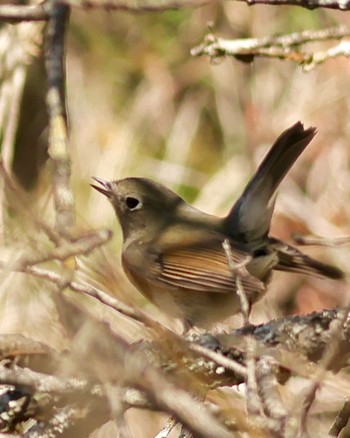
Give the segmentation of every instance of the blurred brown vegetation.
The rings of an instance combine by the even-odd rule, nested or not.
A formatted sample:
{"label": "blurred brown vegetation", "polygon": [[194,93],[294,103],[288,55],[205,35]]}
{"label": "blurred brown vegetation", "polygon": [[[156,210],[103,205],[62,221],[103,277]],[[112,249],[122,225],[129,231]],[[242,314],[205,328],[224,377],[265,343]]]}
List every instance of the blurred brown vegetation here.
{"label": "blurred brown vegetation", "polygon": [[[303,232],[331,236],[348,234],[348,220],[347,201],[349,188],[347,183],[349,120],[349,97],[347,84],[349,64],[345,58],[332,61],[307,74],[292,63],[258,59],[249,65],[228,58],[212,66],[206,58],[194,58],[189,55],[190,49],[202,39],[209,21],[214,22],[214,33],[227,38],[255,37],[326,27],[345,20],[341,13],[265,7],[249,8],[245,5],[228,2],[190,10],[141,15],[99,13],[89,14],[81,12],[73,16],[68,54],[68,97],[70,108],[74,174],[79,219],[95,226],[110,225],[116,232],[112,253],[118,253],[119,233],[112,210],[104,199],[91,191],[86,183],[91,174],[109,179],[133,175],[153,178],[169,186],[205,211],[223,215],[237,196],[267,148],[282,130],[297,120],[318,127],[319,134],[298,162],[283,186],[277,202],[273,234],[288,240],[293,232]],[[287,307],[287,312],[303,312],[343,303],[346,299],[344,291],[339,292],[339,285],[325,285],[298,278],[277,274],[269,295],[273,305]],[[319,255],[347,269],[347,250],[326,251],[322,249]]]}
{"label": "blurred brown vegetation", "polygon": [[[130,286],[121,270],[119,257],[121,234],[110,205],[89,187],[91,176],[113,179],[128,176],[143,176],[160,181],[206,212],[222,215],[228,210],[269,146],[283,130],[298,120],[318,128],[318,135],[299,160],[282,186],[277,202],[272,235],[288,240],[296,232],[334,237],[350,233],[350,202],[350,114],[349,59],[332,60],[307,73],[293,63],[258,59],[251,64],[224,58],[214,65],[206,57],[192,58],[189,51],[202,40],[210,21],[216,34],[228,38],[257,37],[326,27],[346,22],[346,13],[320,10],[311,11],[290,7],[251,7],[237,2],[219,2],[196,9],[137,14],[89,10],[73,10],[67,44],[67,99],[69,118],[73,189],[76,203],[77,231],[107,227],[115,232],[113,240],[103,248],[77,260],[80,277],[128,303],[140,306],[168,325],[172,325]],[[26,193],[27,203],[23,203],[10,191],[2,213],[3,259],[13,261],[22,254],[41,252],[49,246],[47,236],[34,222],[33,217],[53,227],[55,214],[52,202],[50,163],[46,159],[47,131],[43,61],[39,52],[31,59],[15,137],[12,168]],[[69,341],[55,309],[48,283],[12,272],[10,268],[2,273],[0,289],[1,333],[22,333],[60,350],[67,347]],[[252,322],[262,322],[289,313],[302,313],[345,304],[349,298],[345,284],[279,273],[274,276],[266,298],[253,308]],[[154,413],[131,410],[126,415],[132,436],[146,438],[154,436],[167,418]],[[111,322],[113,328],[131,342],[143,336],[139,327],[83,300],[92,312]],[[309,253],[335,264],[348,273],[349,248],[308,248]],[[325,417],[323,422],[312,421],[318,436],[323,436],[331,421]],[[93,436],[115,436],[115,425],[108,424]],[[232,402],[224,391],[213,395],[229,406]],[[235,317],[222,328],[240,324],[240,317]],[[2,77],[2,94],[7,79]]]}

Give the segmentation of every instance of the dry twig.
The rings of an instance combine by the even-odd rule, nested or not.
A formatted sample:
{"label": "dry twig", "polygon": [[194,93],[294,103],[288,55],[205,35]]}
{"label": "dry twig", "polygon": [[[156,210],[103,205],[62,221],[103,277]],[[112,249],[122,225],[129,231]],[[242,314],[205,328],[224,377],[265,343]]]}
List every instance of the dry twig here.
{"label": "dry twig", "polygon": [[[228,266],[231,271],[234,278],[236,282],[236,288],[235,292],[239,298],[240,302],[240,309],[243,317],[243,321],[245,325],[249,324],[250,305],[242,284],[241,278],[250,275],[245,267],[250,261],[252,257],[248,256],[239,264],[235,263],[232,256],[231,248],[229,240],[226,238],[222,244],[226,257]],[[235,297],[231,298],[235,300]]]}
{"label": "dry twig", "polygon": [[350,236],[334,237],[334,238],[315,236],[310,236],[298,234],[293,235],[293,239],[298,245],[302,245],[309,246],[307,245],[320,246],[337,247],[344,246],[348,246],[350,243]]}
{"label": "dry twig", "polygon": [[53,191],[56,214],[56,226],[61,235],[69,235],[69,230],[74,223],[74,198],[70,183],[71,168],[68,141],[67,118],[65,103],[65,61],[64,57],[65,47],[64,45],[68,21],[69,20],[70,8],[65,4],[50,0],[47,5],[50,16],[46,30],[45,51],[45,56],[48,86],[47,97],[47,103],[49,115],[49,147],[48,151],[53,164]]}
{"label": "dry twig", "polygon": [[110,10],[122,10],[134,12],[150,12],[163,11],[188,7],[198,7],[212,2],[215,0],[67,0],[66,2],[72,6],[85,7],[106,8]]}
{"label": "dry twig", "polygon": [[4,4],[0,5],[0,21],[14,23],[26,21],[46,21],[49,17],[49,16],[46,10],[46,3],[45,2],[35,5],[6,5]]}
{"label": "dry twig", "polygon": [[309,71],[317,65],[322,63],[330,59],[341,56],[350,57],[349,42],[343,41],[338,45],[324,51],[314,52],[308,52],[300,50],[300,47],[307,43],[334,40],[350,36],[350,29],[345,26],[341,26],[315,31],[306,31],[273,37],[240,39],[230,40],[218,38],[210,32],[205,38],[202,44],[192,49],[191,54],[195,56],[207,55],[214,61],[223,56],[232,56],[242,61],[249,62],[253,61],[256,56],[263,57],[274,58],[293,61],[303,66],[305,70]]}
{"label": "dry twig", "polygon": [[279,5],[281,6],[284,5],[300,6],[309,9],[323,8],[336,9],[343,11],[350,9],[350,2],[347,0],[238,0],[245,2],[251,6],[256,4]]}

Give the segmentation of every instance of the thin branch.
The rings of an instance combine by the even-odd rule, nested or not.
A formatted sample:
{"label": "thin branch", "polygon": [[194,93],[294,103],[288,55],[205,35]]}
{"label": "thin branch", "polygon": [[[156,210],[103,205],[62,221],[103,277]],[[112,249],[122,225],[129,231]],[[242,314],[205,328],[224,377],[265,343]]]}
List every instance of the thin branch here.
{"label": "thin branch", "polygon": [[45,2],[40,4],[34,5],[0,5],[0,21],[15,23],[25,21],[46,21],[49,17],[49,16],[46,10],[46,6]]}
{"label": "thin branch", "polygon": [[9,357],[13,357],[19,355],[46,355],[48,354],[53,355],[55,354],[54,350],[51,350],[47,345],[26,337],[20,334],[0,334],[0,358],[3,359]]}
{"label": "thin branch", "polygon": [[56,228],[63,235],[67,235],[75,220],[74,215],[74,199],[72,190],[70,184],[71,168],[68,141],[67,115],[65,105],[65,71],[64,46],[70,11],[70,7],[54,0],[49,0],[48,6],[50,15],[46,32],[45,56],[48,86],[47,99],[47,104],[49,115],[49,147],[48,151],[53,164],[53,190],[56,213]]}
{"label": "thin branch", "polygon": [[[205,346],[192,343],[190,345],[190,349],[195,352],[213,361],[217,364],[223,367],[227,370],[233,371],[234,373],[239,375],[243,377],[243,378],[247,378],[247,371],[246,367],[231,359],[226,357],[221,354],[211,350]],[[217,372],[218,375],[218,371]]]}
{"label": "thin branch", "polygon": [[298,6],[303,7],[309,9],[323,8],[336,9],[344,11],[350,9],[350,0],[237,0],[242,1],[246,3],[250,6],[258,4],[276,5],[279,6],[287,5]]}
{"label": "thin branch", "polygon": [[246,354],[247,376],[246,384],[247,388],[247,396],[246,398],[247,410],[250,415],[252,415],[263,418],[265,417],[264,413],[263,404],[261,398],[259,394],[260,390],[259,384],[257,376],[257,366],[256,347],[257,343],[256,340],[250,337],[247,337],[245,342],[246,346]]}
{"label": "thin branch", "polygon": [[66,3],[74,7],[84,7],[105,8],[111,10],[123,10],[133,12],[157,12],[181,9],[187,7],[198,7],[218,0],[65,0]]}
{"label": "thin branch", "polygon": [[[87,378],[75,377],[57,376],[21,367],[14,364],[10,367],[0,366],[0,384],[5,384],[25,387],[37,392],[52,393],[64,395],[71,394],[85,394],[89,393],[93,396],[103,397],[106,391],[105,386],[91,382]],[[8,352],[12,357],[18,354],[27,356],[29,354],[40,355],[47,354],[55,356],[57,368],[59,364],[58,361],[65,358],[54,351],[50,351],[49,347],[31,339],[15,334],[10,335],[1,335],[0,340],[1,344],[6,343],[9,336],[9,342],[17,344],[15,348]],[[134,388],[123,388],[120,394],[123,402],[130,407],[149,408],[153,407],[144,393]],[[18,343],[22,352],[18,351]]]}
{"label": "thin branch", "polygon": [[[256,340],[251,337],[247,336],[245,341],[246,353],[246,377],[247,395],[246,399],[247,403],[247,410],[249,414],[259,417],[263,419],[265,418],[262,400],[260,396],[260,388],[257,376],[258,369],[256,355]],[[245,268],[247,264],[251,261],[251,257],[249,256],[239,264],[235,263],[233,259],[229,240],[225,239],[222,245],[225,253],[228,265],[232,273],[236,280],[236,289],[235,291],[239,298],[241,312],[243,316],[243,320],[244,326],[249,326],[249,321],[250,305],[246,293],[242,284],[241,278],[245,276],[250,275]]]}
{"label": "thin branch", "polygon": [[304,71],[310,71],[316,67],[316,66],[321,64],[331,59],[340,57],[344,57],[349,58],[350,56],[350,41],[342,41],[334,47],[331,47],[323,51],[320,51],[313,53],[312,57],[308,63],[304,65]]}
{"label": "thin branch", "polygon": [[294,242],[299,245],[302,245],[309,246],[307,245],[318,246],[337,247],[350,245],[350,236],[334,237],[335,238],[324,237],[309,235],[294,234],[293,237]]}
{"label": "thin branch", "polygon": [[[130,317],[136,320],[144,323],[147,318],[136,309],[123,303],[115,298],[97,289],[97,288],[74,281],[70,281],[67,285],[72,291],[82,293],[91,297],[95,299],[105,305],[121,313],[126,316]],[[46,269],[42,269],[34,266],[25,268],[24,271],[35,276],[48,280],[55,284],[59,284],[61,280],[61,276],[54,272]]]}
{"label": "thin branch", "polygon": [[1,153],[3,165],[8,172],[10,172],[13,164],[13,159],[15,151],[15,141],[19,117],[20,112],[20,108],[25,81],[27,73],[25,62],[17,64],[12,73],[11,84],[11,97],[8,103],[6,124],[3,131],[3,139],[1,143]]}
{"label": "thin branch", "polygon": [[257,378],[260,395],[265,412],[270,418],[275,419],[281,424],[287,415],[287,410],[283,404],[281,397],[278,391],[276,374],[276,370],[278,367],[278,363],[271,356],[264,356],[257,362]]}
{"label": "thin branch", "polygon": [[43,263],[48,261],[55,260],[63,262],[72,257],[87,255],[95,249],[103,245],[111,239],[113,233],[109,230],[101,230],[81,236],[74,241],[69,242],[65,242],[50,251],[46,251],[45,253],[34,254],[21,256],[18,260],[12,261],[10,264],[10,268],[18,271],[24,271],[27,267]]}
{"label": "thin branch", "polygon": [[[199,7],[216,1],[218,0],[68,0],[61,2],[73,7],[86,8],[90,7],[99,8],[103,8],[111,10],[123,10],[133,12],[158,12],[170,10],[176,10],[188,7]],[[46,21],[50,19],[52,8],[52,4],[51,0],[47,0],[40,4],[36,5],[0,5],[0,21],[12,23],[16,23],[26,21]]]}
{"label": "thin branch", "polygon": [[10,368],[0,367],[0,383],[31,388],[32,388],[39,392],[54,392],[61,393],[86,391],[87,385],[87,381],[82,379],[72,378],[63,378],[33,371],[28,368],[22,368],[14,365]]}
{"label": "thin branch", "polygon": [[[167,330],[165,328],[141,311],[128,305],[100,290],[95,287],[72,280],[67,280],[65,286],[75,292],[83,294],[95,299],[110,308],[124,315],[144,324],[149,327],[163,331]],[[20,272],[27,273],[36,277],[47,280],[56,285],[62,288],[62,275],[59,274],[51,270],[40,268],[36,266],[25,266],[13,270],[16,272]],[[0,261],[0,267],[4,268],[6,264]]]}
{"label": "thin branch", "polygon": [[343,42],[325,51],[321,51],[313,53],[300,50],[300,46],[312,42],[335,40],[350,36],[350,29],[345,26],[340,26],[317,31],[307,31],[274,37],[256,38],[229,40],[218,38],[211,33],[206,36],[201,44],[191,50],[191,55],[196,56],[207,55],[214,61],[223,56],[232,56],[242,61],[248,62],[252,62],[256,56],[281,59],[286,60],[290,60],[302,65],[304,69],[309,71],[317,65],[329,59],[341,56],[349,56],[350,51],[348,42]]}
{"label": "thin branch", "polygon": [[[250,306],[248,299],[242,284],[241,278],[251,276],[245,268],[247,264],[251,261],[251,256],[247,256],[240,264],[234,262],[232,255],[230,243],[226,238],[222,244],[226,257],[228,266],[231,271],[236,283],[236,288],[234,292],[238,297],[240,301],[240,308],[243,318],[244,323],[245,325],[249,324],[249,320]],[[236,299],[233,295],[232,300]]]}

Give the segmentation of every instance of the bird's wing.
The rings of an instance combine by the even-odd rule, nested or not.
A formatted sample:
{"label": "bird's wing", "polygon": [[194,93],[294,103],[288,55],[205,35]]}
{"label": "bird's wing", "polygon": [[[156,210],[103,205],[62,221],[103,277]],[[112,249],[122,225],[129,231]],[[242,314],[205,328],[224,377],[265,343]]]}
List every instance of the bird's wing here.
{"label": "bird's wing", "polygon": [[237,278],[239,278],[244,291],[249,295],[253,292],[257,293],[265,291],[265,285],[258,279],[250,274],[245,267],[245,262],[247,262],[247,253],[231,249],[230,254],[232,262],[237,268],[230,268],[225,251],[220,244],[217,247],[205,246],[177,249],[168,252],[164,252],[157,257],[151,269],[153,278],[157,278],[159,282],[178,288],[201,292],[228,293],[235,292],[237,287]]}

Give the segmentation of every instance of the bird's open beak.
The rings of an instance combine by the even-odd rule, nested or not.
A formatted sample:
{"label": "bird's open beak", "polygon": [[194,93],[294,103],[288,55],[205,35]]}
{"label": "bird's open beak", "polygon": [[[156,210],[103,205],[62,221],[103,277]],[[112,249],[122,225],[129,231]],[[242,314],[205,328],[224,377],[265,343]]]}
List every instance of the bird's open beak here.
{"label": "bird's open beak", "polygon": [[112,194],[111,188],[109,182],[102,179],[95,177],[91,177],[101,186],[97,186],[93,184],[90,184],[93,188],[101,193],[107,197],[110,198]]}

